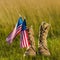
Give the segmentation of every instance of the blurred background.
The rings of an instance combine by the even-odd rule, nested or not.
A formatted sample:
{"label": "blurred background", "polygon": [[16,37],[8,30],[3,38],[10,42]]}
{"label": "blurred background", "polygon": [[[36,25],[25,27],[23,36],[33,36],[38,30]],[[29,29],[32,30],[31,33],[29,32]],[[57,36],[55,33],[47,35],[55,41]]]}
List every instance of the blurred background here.
{"label": "blurred background", "polygon": [[[0,0],[0,60],[28,60],[30,58],[30,60],[60,60],[60,42],[59,44],[60,40],[60,0]],[[20,36],[16,37],[16,38],[12,44],[10,45],[7,44],[6,39],[6,38],[8,35],[13,29],[15,25],[18,20],[19,16],[20,18],[19,14],[22,15],[23,18],[26,17],[27,25],[29,28],[32,24],[34,29],[35,35],[34,35],[36,43],[36,47],[37,47],[38,39],[39,27],[42,21],[46,21],[47,22],[51,25],[50,28],[49,34],[47,39],[48,45],[48,47],[51,53],[51,56],[49,57],[42,56],[40,55],[35,56],[37,57],[28,57],[24,58],[23,55],[23,54],[25,50],[26,49],[21,49],[20,46],[19,39],[20,41]]]}

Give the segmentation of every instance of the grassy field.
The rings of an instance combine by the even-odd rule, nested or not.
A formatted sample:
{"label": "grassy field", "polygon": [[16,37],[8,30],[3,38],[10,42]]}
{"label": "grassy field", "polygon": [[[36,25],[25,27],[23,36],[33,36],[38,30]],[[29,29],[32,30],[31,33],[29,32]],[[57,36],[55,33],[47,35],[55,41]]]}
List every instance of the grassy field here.
{"label": "grassy field", "polygon": [[[15,0],[17,1],[13,0],[0,0],[0,60],[60,60],[60,0],[22,0],[24,1],[20,0]],[[27,56],[29,57],[23,57],[23,55],[25,51],[25,49],[21,49],[20,46],[19,40],[19,36],[17,37],[16,38],[12,44],[10,45],[9,46],[6,42],[6,38],[8,35],[13,29],[19,17],[19,14],[22,15],[23,18],[26,17],[27,21],[28,28],[30,25],[33,25],[34,30],[35,34],[35,38],[36,46],[37,47],[38,38],[38,34],[39,26],[43,20],[44,21],[45,21],[49,23],[50,25],[51,23],[51,26],[47,40],[48,44],[48,47],[51,53],[51,56],[49,57],[44,56],[40,55],[35,56],[37,57],[33,57]]]}

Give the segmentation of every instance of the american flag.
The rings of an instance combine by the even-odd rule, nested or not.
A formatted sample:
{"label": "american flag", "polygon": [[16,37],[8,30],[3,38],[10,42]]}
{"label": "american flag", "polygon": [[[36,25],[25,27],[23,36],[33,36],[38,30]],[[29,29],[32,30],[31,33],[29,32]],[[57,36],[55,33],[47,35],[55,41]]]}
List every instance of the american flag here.
{"label": "american flag", "polygon": [[28,33],[26,29],[26,20],[24,20],[22,26],[22,30],[20,34],[20,47],[23,48],[27,47],[27,49],[30,45],[29,41],[28,40]]}
{"label": "american flag", "polygon": [[6,40],[8,43],[12,43],[13,39],[21,32],[23,20],[22,21],[22,17],[20,17],[18,21],[18,22],[13,30],[8,36],[6,39]]}

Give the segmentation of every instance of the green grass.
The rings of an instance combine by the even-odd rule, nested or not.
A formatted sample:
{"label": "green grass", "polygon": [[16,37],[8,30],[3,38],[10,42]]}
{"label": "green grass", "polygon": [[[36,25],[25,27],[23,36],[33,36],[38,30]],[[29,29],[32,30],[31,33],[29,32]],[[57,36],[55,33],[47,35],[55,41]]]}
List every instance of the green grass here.
{"label": "green grass", "polygon": [[[13,0],[0,0],[0,60],[60,60],[60,2],[59,0],[55,1],[57,0],[22,0],[24,1],[20,0],[15,0],[17,1]],[[13,29],[19,17],[19,14],[21,14],[24,19],[24,15],[25,16],[27,20],[25,21],[27,21],[27,25],[28,27],[32,25],[33,25],[34,30],[35,34],[35,38],[36,46],[37,48],[38,37],[38,33],[39,27],[42,21],[45,21],[49,23],[50,25],[51,23],[51,26],[47,40],[48,42],[48,47],[51,53],[51,56],[50,57],[46,57],[41,55],[36,55],[36,57],[32,57],[28,56],[29,57],[23,57],[23,55],[25,51],[25,49],[21,49],[20,46],[19,40],[19,36],[17,37],[16,38],[12,44],[10,45],[7,44],[6,39],[6,38],[8,35]]]}
{"label": "green grass", "polygon": [[[6,42],[2,41],[0,44],[0,60],[59,60],[60,58],[60,51],[59,53],[60,49],[59,47],[60,47],[59,41],[60,42],[59,38],[55,39],[50,39],[46,40],[48,41],[48,47],[50,51],[51,55],[52,56],[48,57],[40,55],[37,54],[36,57],[26,56],[28,57],[23,57],[23,55],[25,51],[25,49],[23,49],[19,48],[19,42],[17,38],[16,38],[14,42],[10,45],[9,46]],[[37,43],[36,45],[37,48]],[[37,42],[37,40],[35,41]],[[36,48],[36,50],[37,50],[37,49]]]}

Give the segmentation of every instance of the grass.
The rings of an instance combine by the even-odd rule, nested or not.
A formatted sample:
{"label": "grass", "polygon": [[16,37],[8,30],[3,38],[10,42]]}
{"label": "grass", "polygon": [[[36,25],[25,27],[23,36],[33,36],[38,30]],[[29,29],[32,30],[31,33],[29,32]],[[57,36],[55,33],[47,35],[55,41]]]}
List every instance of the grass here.
{"label": "grass", "polygon": [[[60,49],[59,47],[60,47],[59,41],[60,42],[59,38],[52,40],[54,39],[50,39],[46,40],[48,41],[48,47],[50,51],[51,55],[52,56],[48,57],[40,55],[37,54],[36,57],[26,56],[28,57],[23,57],[23,55],[25,51],[25,49],[23,49],[19,48],[19,41],[17,41],[17,37],[13,44],[9,45],[5,42],[2,43],[4,44],[0,43],[0,60],[29,60],[27,59],[32,60],[59,60],[60,58],[60,51],[59,53]],[[36,41],[37,43],[37,40]],[[2,46],[1,47],[1,45],[2,45]]]}
{"label": "grass", "polygon": [[[59,44],[60,40],[60,36],[59,38],[60,34],[60,2],[59,0],[55,1],[57,0],[27,0],[29,1],[25,0],[21,1],[23,0],[15,0],[17,1],[13,0],[0,0],[0,60],[29,60],[27,59],[32,60],[60,60],[60,42]],[[45,21],[49,23],[50,25],[51,23],[51,26],[48,37],[47,42],[48,40],[48,47],[51,53],[51,56],[50,57],[46,57],[41,55],[37,55],[36,57],[32,57],[28,56],[29,57],[23,57],[23,56],[25,49],[23,49],[19,48],[20,44],[19,46],[19,36],[17,37],[16,38],[12,44],[10,45],[9,46],[6,42],[6,38],[8,34],[12,31],[19,17],[19,14],[21,14],[24,19],[24,15],[26,17],[27,21],[27,26],[30,27],[28,26],[33,25],[34,30],[35,34],[35,38],[36,46],[37,47],[38,36],[38,32],[39,26],[43,20],[44,21]]]}

